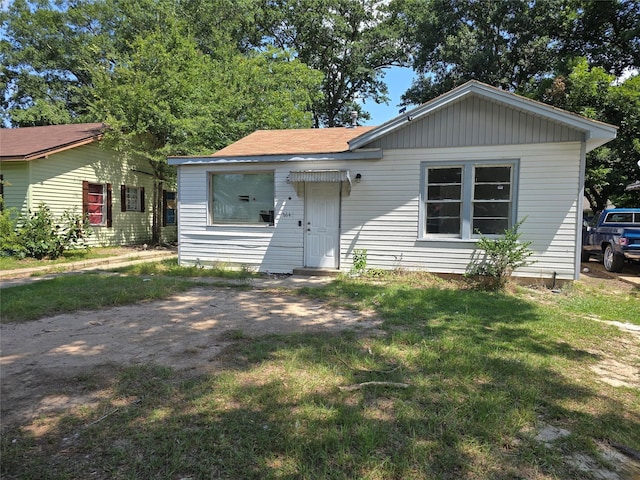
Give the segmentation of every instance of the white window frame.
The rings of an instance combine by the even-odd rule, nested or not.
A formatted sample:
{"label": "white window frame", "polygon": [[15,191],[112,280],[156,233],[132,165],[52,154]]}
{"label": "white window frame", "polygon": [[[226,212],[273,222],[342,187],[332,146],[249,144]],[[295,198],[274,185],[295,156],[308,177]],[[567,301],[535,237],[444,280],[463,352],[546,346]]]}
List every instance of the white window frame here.
{"label": "white window frame", "polygon": [[[210,171],[207,176],[208,182],[207,188],[208,194],[208,225],[220,227],[241,227],[258,228],[273,227],[275,218],[276,189],[275,184],[276,175],[274,170],[270,169],[268,170],[232,171]],[[214,214],[214,194],[213,189],[214,177],[222,175],[271,175],[273,183],[273,196],[271,206],[266,213],[269,217],[270,221],[254,222],[256,223],[246,222],[216,222]],[[250,192],[236,192],[239,196],[248,197],[250,203],[251,199]]]}
{"label": "white window frame", "polygon": [[97,195],[100,195],[102,199],[102,203],[92,202],[88,202],[88,210],[91,210],[90,205],[100,205],[100,209],[101,211],[100,215],[101,221],[98,223],[91,222],[91,214],[88,214],[88,220],[90,225],[98,227],[102,226],[106,226],[108,221],[107,200],[107,185],[105,184],[95,182],[87,182],[88,194],[90,199],[92,194],[89,190],[93,187],[100,187],[102,192]]}
{"label": "white window frame", "polygon": [[[516,224],[517,214],[518,182],[519,174],[519,159],[485,159],[483,160],[469,160],[434,162],[422,162],[420,177],[420,198],[418,230],[418,240],[428,240],[476,241],[482,236],[473,230],[473,212],[475,183],[474,176],[476,167],[510,167],[511,173],[509,207],[508,229]],[[426,233],[427,211],[427,190],[428,170],[432,168],[456,168],[462,168],[461,209],[461,219],[460,234]],[[485,234],[486,237],[496,237],[500,235]],[[496,200],[497,203],[504,200]]]}
{"label": "white window frame", "polygon": [[142,203],[142,187],[135,187],[125,186],[126,212],[143,212]]}

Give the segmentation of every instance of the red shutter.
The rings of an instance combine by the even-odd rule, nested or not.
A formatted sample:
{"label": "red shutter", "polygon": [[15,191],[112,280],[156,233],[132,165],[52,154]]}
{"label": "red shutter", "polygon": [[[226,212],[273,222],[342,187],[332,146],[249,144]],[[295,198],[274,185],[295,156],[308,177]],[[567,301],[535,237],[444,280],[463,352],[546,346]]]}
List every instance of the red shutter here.
{"label": "red shutter", "polygon": [[144,187],[140,187],[140,201],[141,203],[140,207],[140,211],[143,212],[145,211],[145,192]]}
{"label": "red shutter", "polygon": [[89,212],[88,204],[89,202],[89,182],[87,181],[83,181],[82,184],[82,212],[83,218],[87,217]]}
{"label": "red shutter", "polygon": [[121,212],[125,212],[127,211],[126,198],[126,186],[122,184],[120,189],[121,191]]}
{"label": "red shutter", "polygon": [[112,227],[112,186],[111,184],[107,184],[107,200],[106,204],[107,210],[107,227]]}

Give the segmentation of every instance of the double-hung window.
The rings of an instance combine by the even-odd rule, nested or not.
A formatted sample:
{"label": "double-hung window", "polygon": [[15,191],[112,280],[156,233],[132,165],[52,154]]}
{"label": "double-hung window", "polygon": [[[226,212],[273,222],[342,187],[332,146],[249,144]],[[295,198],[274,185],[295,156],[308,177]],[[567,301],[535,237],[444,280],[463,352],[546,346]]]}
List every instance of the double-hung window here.
{"label": "double-hung window", "polygon": [[452,238],[469,239],[476,238],[480,235],[498,235],[514,225],[515,211],[514,195],[516,184],[516,176],[517,160],[496,162],[468,162],[433,164],[422,163],[422,191],[420,232],[423,239]]}
{"label": "double-hung window", "polygon": [[82,192],[83,216],[88,220],[90,225],[95,226],[101,226],[112,227],[112,189],[110,184],[91,183],[87,181],[82,181]]}
{"label": "double-hung window", "polygon": [[176,216],[177,208],[176,192],[163,190],[163,226],[170,226],[177,225],[177,220]]}
{"label": "double-hung window", "polygon": [[262,225],[274,225],[274,172],[257,172],[255,173],[211,173],[210,178],[210,223],[215,224]]}
{"label": "double-hung window", "polygon": [[121,212],[145,212],[145,196],[144,187],[136,187],[121,185]]}

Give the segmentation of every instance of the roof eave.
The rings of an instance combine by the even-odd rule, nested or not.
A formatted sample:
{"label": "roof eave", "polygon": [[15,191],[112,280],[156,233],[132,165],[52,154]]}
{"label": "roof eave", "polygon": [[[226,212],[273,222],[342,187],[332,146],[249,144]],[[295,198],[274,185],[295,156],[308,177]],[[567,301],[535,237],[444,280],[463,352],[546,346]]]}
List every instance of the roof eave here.
{"label": "roof eave", "polygon": [[56,154],[64,151],[86,145],[102,139],[103,135],[100,134],[65,144],[56,146],[51,148],[28,153],[23,155],[4,156],[0,156],[3,161],[29,161],[41,158],[44,158],[50,155]]}
{"label": "roof eave", "polygon": [[185,165],[221,164],[238,163],[261,163],[307,161],[330,161],[353,160],[376,160],[382,158],[382,149],[376,148],[374,149],[363,149],[356,151],[347,151],[331,153],[295,154],[260,155],[215,157],[211,156],[201,157],[168,157],[168,165]]}

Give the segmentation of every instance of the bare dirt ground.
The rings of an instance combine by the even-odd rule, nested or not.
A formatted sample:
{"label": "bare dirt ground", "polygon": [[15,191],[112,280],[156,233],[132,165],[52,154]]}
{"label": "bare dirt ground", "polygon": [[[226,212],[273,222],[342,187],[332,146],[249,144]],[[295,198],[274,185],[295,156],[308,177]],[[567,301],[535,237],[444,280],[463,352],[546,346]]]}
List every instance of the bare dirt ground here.
{"label": "bare dirt ground", "polygon": [[41,415],[78,405],[89,405],[98,400],[73,389],[73,379],[87,374],[98,375],[103,368],[107,371],[122,366],[151,363],[202,373],[219,368],[220,353],[240,335],[252,336],[300,332],[334,331],[344,329],[373,329],[380,322],[373,313],[330,308],[317,301],[273,290],[240,290],[236,288],[199,287],[165,300],[104,310],[59,315],[30,322],[1,325],[1,413],[3,425],[28,422]]}
{"label": "bare dirt ground", "polygon": [[[90,376],[95,377],[97,385],[105,385],[115,369],[130,365],[152,363],[169,366],[195,375],[216,371],[223,367],[221,353],[239,337],[300,332],[320,332],[354,329],[366,334],[381,333],[377,328],[381,321],[374,313],[327,307],[323,302],[298,296],[282,290],[211,287],[198,287],[165,300],[104,310],[60,315],[31,322],[0,325],[0,383],[1,393],[0,414],[3,429],[16,425],[23,425],[37,434],[38,418],[59,414],[77,407],[97,405],[106,392],[99,389],[85,390],[86,381],[77,382]],[[636,355],[631,363],[605,358],[597,373],[605,382],[640,388],[640,356]],[[607,272],[597,262],[589,262],[581,280],[612,292],[627,292],[638,287],[620,280]],[[624,340],[632,351],[640,352],[640,329],[627,325],[618,325],[629,333]],[[599,478],[636,478],[604,472]],[[640,463],[627,461],[635,469],[640,469]],[[625,274],[640,275],[640,267],[637,272],[627,270]]]}

